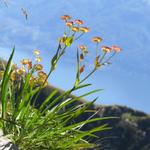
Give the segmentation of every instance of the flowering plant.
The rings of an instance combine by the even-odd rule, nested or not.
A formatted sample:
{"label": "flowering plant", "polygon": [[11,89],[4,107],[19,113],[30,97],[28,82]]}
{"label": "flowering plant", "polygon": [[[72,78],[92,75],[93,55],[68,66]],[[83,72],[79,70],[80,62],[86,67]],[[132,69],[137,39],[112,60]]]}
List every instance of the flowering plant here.
{"label": "flowering plant", "polygon": [[34,50],[35,62],[33,62],[29,59],[25,59],[21,60],[21,66],[13,65],[12,61],[15,50],[14,47],[6,66],[2,64],[3,68],[0,72],[0,99],[1,103],[0,116],[0,126],[4,135],[8,137],[12,142],[18,146],[20,150],[42,150],[46,149],[55,150],[75,150],[95,147],[95,144],[88,141],[86,137],[96,137],[95,132],[111,129],[107,124],[99,126],[87,131],[82,131],[81,128],[86,124],[102,120],[110,119],[113,117],[95,118],[90,117],[89,119],[78,122],[74,122],[75,119],[82,114],[88,112],[88,108],[94,103],[96,99],[91,102],[74,104],[74,102],[78,102],[82,98],[86,96],[99,91],[100,90],[94,90],[77,97],[70,95],[72,92],[91,85],[83,82],[88,79],[94,72],[103,66],[110,63],[112,57],[122,49],[116,46],[109,47],[105,46],[100,47],[99,45],[102,40],[102,37],[93,37],[92,40],[96,45],[96,55],[94,61],[94,68],[81,79],[81,75],[85,70],[84,58],[89,56],[87,46],[83,45],[77,46],[77,65],[76,78],[73,87],[70,89],[57,96],[58,90],[56,89],[51,92],[47,98],[42,100],[43,102],[40,106],[36,106],[38,103],[38,97],[42,89],[47,86],[49,77],[56,68],[58,62],[62,57],[66,51],[73,43],[75,41],[81,38],[85,33],[89,32],[89,28],[83,26],[83,21],[78,19],[70,22],[71,18],[68,14],[60,17],[64,21],[66,29],[63,36],[59,38],[57,50],[51,61],[50,69],[48,73],[43,72],[43,67],[40,63],[41,59],[39,50]]}

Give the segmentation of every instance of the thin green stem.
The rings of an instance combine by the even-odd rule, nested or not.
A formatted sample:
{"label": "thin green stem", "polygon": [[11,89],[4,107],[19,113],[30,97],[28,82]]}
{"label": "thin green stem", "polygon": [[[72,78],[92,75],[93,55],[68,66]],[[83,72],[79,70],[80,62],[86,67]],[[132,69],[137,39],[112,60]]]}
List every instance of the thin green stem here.
{"label": "thin green stem", "polygon": [[96,67],[86,76],[86,77],[79,82],[80,85],[82,83],[87,79],[97,70]]}
{"label": "thin green stem", "polygon": [[106,63],[111,59],[113,58],[111,57],[114,57],[116,53],[115,51],[107,60],[106,58],[106,62],[105,60],[102,64],[103,65]]}
{"label": "thin green stem", "polygon": [[84,35],[84,33],[81,33],[77,38],[76,37],[74,41],[78,40],[78,39]]}
{"label": "thin green stem", "polygon": [[76,77],[74,85],[75,88],[79,83],[79,72],[80,64],[79,55],[79,51],[77,47],[77,60],[76,71],[77,69],[76,73]]}
{"label": "thin green stem", "polygon": [[98,55],[98,47],[99,43],[97,41],[96,46],[96,58]]}
{"label": "thin green stem", "polygon": [[[36,101],[38,97],[41,92],[42,88],[44,87],[46,82],[52,73],[55,69],[53,65],[52,64],[50,70],[47,75],[47,76],[44,81],[42,85],[40,86],[39,91],[36,96],[33,103],[33,106],[35,106]],[[57,49],[56,55],[59,55],[56,60],[56,65],[57,63],[61,57],[64,53],[66,48],[68,47],[66,45],[62,50],[60,54],[59,53],[60,49],[61,51],[61,47],[60,42]]]}
{"label": "thin green stem", "polygon": [[99,63],[101,63],[105,57],[106,53],[105,51],[104,53],[100,59]]}

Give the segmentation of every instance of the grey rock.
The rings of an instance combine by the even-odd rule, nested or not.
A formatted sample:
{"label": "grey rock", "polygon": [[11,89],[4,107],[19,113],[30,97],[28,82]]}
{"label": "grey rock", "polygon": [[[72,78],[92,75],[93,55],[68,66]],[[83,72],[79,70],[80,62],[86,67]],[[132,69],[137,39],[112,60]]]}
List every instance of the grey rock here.
{"label": "grey rock", "polygon": [[7,137],[3,136],[3,133],[1,129],[0,132],[0,150],[19,150]]}

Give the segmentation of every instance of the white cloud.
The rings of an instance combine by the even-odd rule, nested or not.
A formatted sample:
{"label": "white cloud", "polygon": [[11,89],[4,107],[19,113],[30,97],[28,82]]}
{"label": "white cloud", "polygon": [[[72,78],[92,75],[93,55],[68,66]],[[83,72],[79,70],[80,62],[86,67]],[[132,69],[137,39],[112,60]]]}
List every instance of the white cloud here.
{"label": "white cloud", "polygon": [[3,24],[3,28],[4,27],[2,31],[9,31],[9,34],[12,34],[18,36],[18,35],[23,36],[30,36],[31,38],[31,40],[36,40],[38,37],[40,33],[40,31],[39,26],[30,26],[26,25],[20,21],[17,20],[12,18],[8,18],[4,21],[5,23]]}

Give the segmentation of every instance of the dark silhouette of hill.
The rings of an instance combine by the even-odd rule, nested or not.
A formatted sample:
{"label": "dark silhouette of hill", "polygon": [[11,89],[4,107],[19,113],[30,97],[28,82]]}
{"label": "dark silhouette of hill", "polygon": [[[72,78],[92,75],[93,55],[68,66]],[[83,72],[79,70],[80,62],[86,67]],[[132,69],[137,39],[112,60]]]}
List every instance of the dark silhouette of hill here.
{"label": "dark silhouette of hill", "polygon": [[[101,132],[97,132],[96,135],[100,137],[99,139],[90,139],[91,142],[95,142],[99,145],[98,146],[95,150],[100,150],[98,149],[102,148],[102,150],[150,150],[150,115],[147,114],[141,111],[139,111],[129,108],[125,106],[113,105],[108,106],[98,105],[93,105],[88,109],[93,110],[99,110],[99,112],[92,118],[101,117],[109,117],[107,116],[119,117],[116,119],[112,119],[104,121],[99,121],[95,123],[91,123],[85,126],[83,126],[82,130],[92,129],[94,127],[101,125],[105,123],[109,124],[109,126],[113,128],[110,130],[105,131]],[[38,100],[41,102],[42,98],[46,98],[50,92],[54,90],[56,87],[49,85],[42,91]],[[94,112],[89,112],[83,114],[77,118],[76,117],[76,122],[87,119],[91,116],[92,116]],[[76,105],[79,103],[86,103],[86,101],[85,100],[81,100],[71,105]],[[59,91],[58,95],[59,95],[64,91],[60,90]]]}

